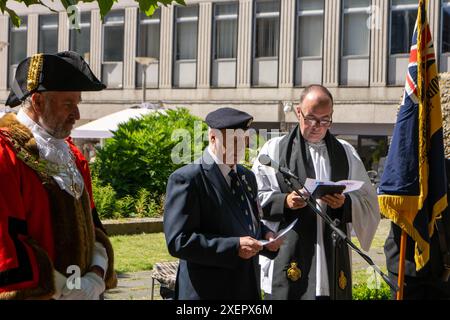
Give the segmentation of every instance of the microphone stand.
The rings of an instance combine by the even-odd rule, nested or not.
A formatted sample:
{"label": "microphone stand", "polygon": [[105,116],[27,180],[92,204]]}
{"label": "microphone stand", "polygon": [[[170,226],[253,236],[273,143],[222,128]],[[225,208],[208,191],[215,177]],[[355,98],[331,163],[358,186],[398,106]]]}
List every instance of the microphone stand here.
{"label": "microphone stand", "polygon": [[[400,289],[394,282],[392,282],[389,278],[373,261],[370,257],[361,251],[348,237],[342,230],[338,228],[340,221],[337,219],[333,221],[327,214],[323,212],[323,209],[311,195],[304,185],[299,180],[299,178],[288,172],[280,168],[279,172],[283,175],[284,180],[288,187],[303,199],[311,210],[321,217],[332,230],[332,237],[334,250],[333,257],[333,282],[334,288],[333,297],[330,298],[336,299],[336,286],[337,282],[336,267],[337,261],[336,257],[339,245],[343,240],[351,249],[357,253],[376,271],[392,290],[396,292]],[[300,187],[305,189],[310,196],[309,198],[300,193],[298,188],[295,188],[291,180],[292,179],[301,186]],[[317,207],[320,207],[320,211]]]}

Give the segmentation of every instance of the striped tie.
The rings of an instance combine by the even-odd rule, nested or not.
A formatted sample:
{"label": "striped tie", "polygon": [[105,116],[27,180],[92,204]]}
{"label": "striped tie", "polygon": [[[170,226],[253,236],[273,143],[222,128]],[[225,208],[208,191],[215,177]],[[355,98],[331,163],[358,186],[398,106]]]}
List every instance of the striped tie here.
{"label": "striped tie", "polygon": [[231,180],[231,185],[230,185],[232,193],[238,203],[241,210],[245,217],[250,232],[254,234],[254,230],[253,221],[251,215],[251,210],[248,203],[243,186],[236,172],[232,169],[229,173]]}

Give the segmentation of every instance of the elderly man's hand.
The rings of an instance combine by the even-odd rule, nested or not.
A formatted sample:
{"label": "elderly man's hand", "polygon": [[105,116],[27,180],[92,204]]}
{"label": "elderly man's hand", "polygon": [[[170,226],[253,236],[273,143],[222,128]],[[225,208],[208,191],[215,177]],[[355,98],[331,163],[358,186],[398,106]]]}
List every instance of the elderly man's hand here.
{"label": "elderly man's hand", "polygon": [[261,251],[263,247],[259,241],[248,236],[244,237],[241,237],[240,240],[239,253],[239,257],[243,258],[244,259],[249,259],[256,255]]}
{"label": "elderly man's hand", "polygon": [[[282,244],[284,240],[282,236],[281,238],[277,240],[272,243],[266,245],[265,247],[270,251],[274,252],[278,250]],[[267,232],[265,236],[265,239],[269,241],[270,241],[276,238],[276,235],[272,232]]]}
{"label": "elderly man's hand", "polygon": [[345,201],[345,195],[341,194],[336,194],[332,195],[326,195],[320,198],[323,201],[330,207],[333,209],[335,209],[339,208],[343,206]]}

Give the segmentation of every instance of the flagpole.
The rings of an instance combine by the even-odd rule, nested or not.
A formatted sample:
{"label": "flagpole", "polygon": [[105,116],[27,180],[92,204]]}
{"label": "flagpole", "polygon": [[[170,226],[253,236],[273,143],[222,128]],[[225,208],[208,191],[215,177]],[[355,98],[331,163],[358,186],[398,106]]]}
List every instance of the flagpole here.
{"label": "flagpole", "polygon": [[401,235],[400,247],[399,260],[398,281],[398,285],[399,289],[397,292],[397,300],[403,300],[404,285],[405,267],[405,262],[407,238],[407,234],[403,229]]}

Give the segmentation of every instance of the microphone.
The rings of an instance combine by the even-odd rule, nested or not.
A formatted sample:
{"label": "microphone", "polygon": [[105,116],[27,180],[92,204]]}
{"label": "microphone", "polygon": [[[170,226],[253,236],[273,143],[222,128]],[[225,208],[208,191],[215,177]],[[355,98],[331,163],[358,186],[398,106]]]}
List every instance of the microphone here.
{"label": "microphone", "polygon": [[299,178],[287,168],[283,167],[282,167],[274,160],[270,158],[271,157],[265,154],[261,154],[258,159],[259,162],[263,165],[271,167],[284,175],[286,175],[294,179],[298,180]]}

